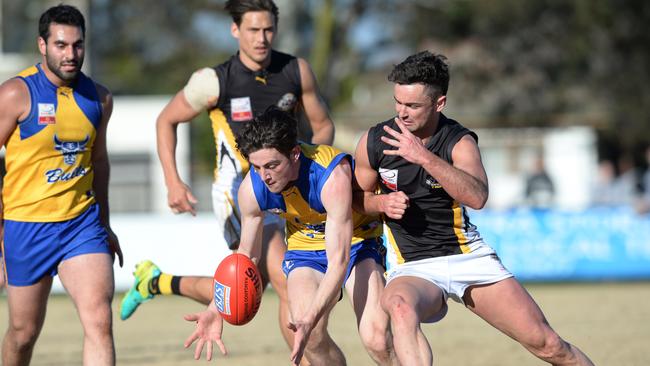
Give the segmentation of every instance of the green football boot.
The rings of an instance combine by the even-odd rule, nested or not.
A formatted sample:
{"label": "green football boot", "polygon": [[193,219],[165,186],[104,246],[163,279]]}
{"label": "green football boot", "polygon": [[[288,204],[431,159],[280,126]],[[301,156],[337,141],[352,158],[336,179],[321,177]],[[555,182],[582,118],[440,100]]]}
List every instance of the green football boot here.
{"label": "green football boot", "polygon": [[133,286],[125,294],[120,304],[120,317],[123,321],[127,319],[135,312],[139,305],[153,298],[156,295],[150,291],[150,283],[155,279],[159,277],[161,273],[160,269],[152,262],[149,260],[144,260],[136,265],[134,273],[135,280]]}

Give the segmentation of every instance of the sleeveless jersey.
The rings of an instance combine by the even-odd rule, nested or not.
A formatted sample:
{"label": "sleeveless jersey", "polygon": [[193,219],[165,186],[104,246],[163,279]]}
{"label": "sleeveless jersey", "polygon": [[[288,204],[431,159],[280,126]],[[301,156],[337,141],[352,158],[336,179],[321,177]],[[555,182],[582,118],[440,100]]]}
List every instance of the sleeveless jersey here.
{"label": "sleeveless jersey", "polygon": [[72,86],[58,87],[48,80],[43,71],[41,65],[37,64],[19,73],[18,77],[25,82],[29,89],[31,100],[31,108],[26,120],[18,121],[18,125],[6,143],[6,174],[4,178],[3,189],[4,218],[17,221],[36,222],[55,222],[68,220],[81,214],[95,201],[92,186],[94,173],[91,160],[91,156],[97,129],[101,121],[102,109],[95,83],[81,72]]}
{"label": "sleeveless jersey", "polygon": [[234,55],[226,62],[215,67],[220,86],[220,94],[216,107],[209,112],[215,140],[216,152],[216,159],[215,180],[221,175],[227,175],[223,179],[234,179],[238,176],[243,176],[249,171],[249,164],[236,149],[235,137],[245,124],[264,111],[271,105],[275,105],[288,112],[295,113],[302,91],[298,61],[296,57],[272,50],[270,65],[265,69],[256,72],[249,69],[239,60],[239,54]]}
{"label": "sleeveless jersey", "polygon": [[[383,150],[396,149],[380,140],[381,135],[393,138],[382,129],[386,125],[398,131],[400,130],[392,118],[371,128],[368,133],[367,148],[370,165],[379,173],[379,188],[383,194],[402,190],[409,198],[409,205],[400,221],[385,217],[384,237],[395,253],[398,264],[422,259],[470,252],[469,245],[480,238],[475,226],[470,223],[465,207],[450,196],[435,179],[420,166],[413,164],[398,156],[383,155]],[[437,130],[425,146],[430,151],[451,164],[453,147],[463,136],[469,134],[478,141],[477,135],[453,120],[447,118],[441,113]]]}
{"label": "sleeveless jersey", "polygon": [[[269,190],[255,170],[250,171],[252,185],[260,210],[269,211],[279,215],[285,219],[288,250],[325,250],[325,227],[327,215],[321,199],[321,190],[333,170],[343,159],[347,159],[352,163],[352,157],[328,145],[316,145],[300,144],[301,151],[299,175],[293,186],[279,193],[274,193]],[[353,232],[351,244],[356,244],[370,238],[375,238],[381,235],[381,224],[377,218],[360,214],[353,210]]]}

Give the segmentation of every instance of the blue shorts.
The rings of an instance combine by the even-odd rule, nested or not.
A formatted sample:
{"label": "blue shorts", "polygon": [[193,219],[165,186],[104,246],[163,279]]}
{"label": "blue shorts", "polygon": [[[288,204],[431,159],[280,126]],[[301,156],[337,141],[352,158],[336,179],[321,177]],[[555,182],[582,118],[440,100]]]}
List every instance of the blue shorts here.
{"label": "blue shorts", "polygon": [[70,220],[59,222],[25,222],[8,220],[4,220],[4,257],[8,283],[13,286],[26,286],[33,285],[46,276],[55,276],[58,272],[57,268],[60,262],[79,255],[95,253],[104,253],[111,254],[108,244],[108,236],[104,227],[100,224],[99,215],[99,208],[97,204],[93,204],[90,208],[77,217]]}
{"label": "blue shorts", "polygon": [[[300,267],[309,267],[323,273],[326,272],[328,262],[325,250],[317,250],[313,251],[303,250],[288,250],[285,255],[282,268],[286,276],[293,270]],[[344,283],[346,283],[354,266],[367,258],[372,258],[377,263],[381,265],[383,260],[380,250],[380,245],[376,239],[367,239],[362,242],[352,245],[350,251],[350,260],[346,272]]]}

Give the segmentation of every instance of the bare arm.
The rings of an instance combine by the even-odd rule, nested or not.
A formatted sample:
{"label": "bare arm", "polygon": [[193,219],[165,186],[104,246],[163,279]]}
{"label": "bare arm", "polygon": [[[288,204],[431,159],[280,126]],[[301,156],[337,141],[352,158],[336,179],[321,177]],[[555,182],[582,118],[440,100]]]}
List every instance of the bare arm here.
{"label": "bare arm", "polygon": [[177,127],[179,123],[188,122],[200,114],[201,111],[195,111],[186,99],[181,89],[165,107],[158,117],[156,124],[158,154],[162,167],[168,192],[168,206],[176,213],[190,212],[194,216],[195,212],[193,205],[197,202],[189,188],[182,180],[178,172],[176,159],[177,131]]}
{"label": "bare arm", "polygon": [[387,194],[376,194],[376,190],[378,185],[378,173],[370,165],[367,149],[367,145],[368,131],[361,138],[357,146],[355,154],[355,186],[353,205],[354,209],[365,214],[385,214],[389,217],[395,219],[400,219],[408,206],[408,197],[404,192],[400,191]]}
{"label": "bare arm", "polygon": [[483,207],[488,197],[488,185],[487,176],[484,169],[477,143],[471,136],[465,135],[457,142],[452,151],[452,157],[453,165],[448,163],[425,148],[421,140],[408,131],[400,120],[395,119],[400,129],[399,133],[386,125],[383,129],[393,137],[382,137],[382,141],[399,149],[393,150],[384,150],[385,155],[398,155],[410,162],[422,166],[432,177],[438,181],[449,195],[456,200],[474,209],[479,209]]}
{"label": "bare arm", "polygon": [[97,131],[92,153],[92,159],[94,170],[93,187],[96,201],[99,207],[101,223],[107,231],[108,237],[109,245],[113,253],[117,254],[120,266],[123,266],[123,257],[118,238],[112,230],[110,223],[110,214],[108,198],[108,187],[110,176],[110,165],[108,156],[106,136],[107,132],[107,126],[113,111],[113,100],[110,91],[101,85],[96,84],[98,93],[102,106],[102,118],[99,127]]}
{"label": "bare arm", "polygon": [[[0,114],[0,147],[5,145],[7,141],[16,128],[18,121],[27,117],[31,106],[29,91],[25,83],[18,79],[14,78],[6,81],[0,87]],[[0,198],[0,235],[3,235],[3,210],[2,201]]]}
{"label": "bare arm", "polygon": [[302,97],[301,101],[307,118],[313,131],[312,143],[317,144],[321,144],[332,145],[334,138],[334,125],[328,114],[327,109],[318,89],[318,85],[314,75],[308,63],[304,59],[298,58],[301,81],[302,93]]}
{"label": "bare arm", "polygon": [[311,331],[326,311],[334,305],[342,288],[346,271],[350,258],[350,247],[353,227],[352,214],[352,192],[351,183],[352,173],[350,163],[345,159],[331,173],[321,192],[321,199],[327,214],[325,230],[326,252],[328,263],[326,272],[315,294],[309,307],[302,317],[291,322],[290,327],[295,333],[294,344],[291,356],[293,363],[298,365]]}
{"label": "bare arm", "polygon": [[260,209],[253,191],[250,173],[247,174],[239,188],[238,199],[242,222],[241,227],[241,236],[240,245],[238,252],[248,256],[256,263],[260,260],[262,245],[262,232],[263,228],[264,214]]}

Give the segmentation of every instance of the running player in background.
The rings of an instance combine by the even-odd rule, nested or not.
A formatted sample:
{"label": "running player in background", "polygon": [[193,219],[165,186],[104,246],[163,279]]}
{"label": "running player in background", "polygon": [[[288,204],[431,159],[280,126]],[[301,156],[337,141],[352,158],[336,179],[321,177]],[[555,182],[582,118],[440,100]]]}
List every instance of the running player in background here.
{"label": "running player in background", "polygon": [[527,292],[503,265],[492,248],[485,244],[475,226],[471,224],[465,206],[481,210],[488,197],[488,185],[477,142],[477,135],[441,113],[445,106],[449,79],[446,57],[425,51],[409,57],[393,69],[388,78],[394,85],[396,117],[372,127],[362,138],[357,148],[355,175],[362,191],[355,193],[355,207],[361,212],[384,215],[389,267],[387,274],[387,284],[382,296],[382,306],[389,315],[396,353],[402,365],[431,365],[433,360],[430,346],[420,327],[422,323],[436,322],[446,315],[448,296],[459,302],[493,326],[520,343],[538,358],[555,365],[593,365],[579,349],[565,341],[552,329],[538,306]]}
{"label": "running player in background", "polygon": [[2,346],[2,365],[28,365],[44,321],[48,297],[56,273],[74,303],[84,330],[83,361],[85,365],[115,365],[111,304],[114,290],[113,266],[114,254],[118,255],[121,266],[122,258],[119,243],[109,224],[108,191],[109,165],[106,147],[106,129],[112,110],[112,96],[106,88],[96,83],[81,72],[84,57],[85,23],[82,14],[73,6],[59,5],[49,9],[40,17],[38,45],[43,61],[25,70],[0,86],[0,144],[6,147],[6,172],[2,192],[4,228],[3,256],[6,267],[9,322]]}
{"label": "running player in background", "polygon": [[[392,349],[387,315],[381,308],[379,301],[384,284],[382,264],[383,260],[377,239],[381,232],[381,225],[378,218],[358,214],[352,210],[352,157],[327,145],[311,145],[297,142],[297,122],[288,114],[272,106],[243,129],[237,140],[237,147],[253,167],[244,179],[239,190],[239,201],[242,214],[242,243],[238,251],[256,261],[260,258],[262,245],[262,232],[265,213],[274,212],[285,218],[288,248],[283,263],[283,270],[287,277],[288,296],[291,313],[289,327],[295,334],[291,357],[293,365],[300,364],[303,354],[312,365],[345,365],[345,357],[328,333],[327,327],[330,311],[342,295],[340,288],[344,286],[353,305],[362,342],[375,362],[385,365],[391,364]],[[195,358],[199,358],[205,343],[207,343],[207,359],[212,357],[212,341],[216,342],[223,354],[227,353],[221,338],[223,323],[213,300],[204,312],[186,316],[187,321],[197,321],[197,328],[185,343],[186,348],[197,339]]]}
{"label": "running player in background", "polygon": [[[214,211],[224,238],[232,250],[237,250],[240,240],[240,215],[237,199],[238,188],[249,169],[249,164],[234,147],[235,137],[245,125],[272,104],[295,116],[301,106],[313,129],[313,143],[332,144],[334,127],[320,96],[313,73],[305,60],[273,50],[272,45],[277,28],[278,10],[272,0],[229,0],[224,7],[232,16],[231,34],[239,41],[239,52],[227,61],[213,68],[206,68],[196,71],[182,90],[178,92],[161,113],[157,121],[158,152],[163,167],[168,193],[168,204],[174,213],[195,213],[194,205],[196,201],[189,187],[182,181],[177,170],[175,156],[177,124],[192,120],[206,109],[212,122],[217,152],[215,178],[212,190]],[[121,302],[120,314],[122,319],[130,317],[139,305],[157,295],[178,294],[208,305],[212,298],[212,277],[175,276],[164,273],[150,261],[143,261],[136,266],[134,285]],[[264,249],[259,266],[265,285],[270,281],[280,298],[279,323],[286,341],[291,345],[291,333],[286,327],[288,316],[286,281],[280,265],[286,249],[282,228],[284,223],[278,216],[267,215],[263,236]]]}

